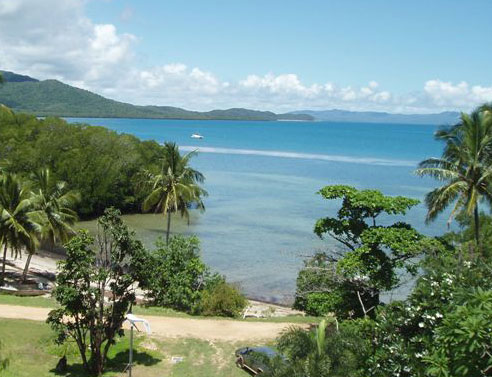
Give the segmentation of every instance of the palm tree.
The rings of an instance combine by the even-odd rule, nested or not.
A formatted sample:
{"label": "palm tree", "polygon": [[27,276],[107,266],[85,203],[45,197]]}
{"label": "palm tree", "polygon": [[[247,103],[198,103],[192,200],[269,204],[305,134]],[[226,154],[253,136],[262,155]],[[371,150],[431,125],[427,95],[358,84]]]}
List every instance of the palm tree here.
{"label": "palm tree", "polygon": [[2,271],[0,277],[0,287],[4,282],[7,250],[9,247],[16,257],[24,247],[29,253],[35,249],[37,240],[34,235],[37,231],[37,225],[30,219],[30,213],[32,206],[32,200],[30,190],[18,176],[8,173],[3,173],[0,178],[0,240],[3,247],[3,258]]}
{"label": "palm tree", "polygon": [[338,328],[336,321],[323,319],[315,330],[307,331],[299,327],[291,327],[280,336],[277,342],[277,347],[287,359],[273,359],[272,368],[273,372],[266,375],[274,377],[308,376],[315,377],[330,376],[337,377],[354,375],[357,369],[357,353],[361,351],[361,346],[362,341],[359,334],[355,334],[350,329]]}
{"label": "palm tree", "polygon": [[[77,219],[77,214],[73,209],[80,200],[79,194],[69,190],[67,184],[62,181],[56,182],[53,178],[49,169],[45,169],[37,172],[32,175],[33,188],[32,197],[33,210],[29,213],[31,220],[38,225],[39,239],[48,241],[53,249],[57,242],[65,243],[76,232],[71,228]],[[30,261],[35,250],[32,250],[28,255],[23,274],[23,281],[25,281],[29,268]]]}
{"label": "palm tree", "polygon": [[161,211],[167,219],[166,243],[169,242],[171,219],[171,212],[178,212],[189,221],[189,213],[188,209],[194,204],[197,208],[203,211],[205,208],[202,199],[208,193],[198,185],[204,182],[204,178],[203,174],[189,166],[189,162],[192,157],[196,155],[195,151],[189,153],[183,156],[180,155],[178,146],[174,143],[165,143],[163,153],[161,168],[158,174],[154,174],[150,172],[145,172],[146,182],[150,186],[151,190],[150,194],[146,197],[143,203],[143,211],[149,211],[153,209],[156,213]]}
{"label": "palm tree", "polygon": [[428,210],[426,222],[432,221],[451,204],[455,203],[448,221],[448,225],[456,215],[461,212],[474,217],[475,231],[475,240],[478,248],[479,242],[479,214],[478,203],[484,200],[490,201],[492,197],[491,183],[492,171],[492,113],[484,108],[480,108],[469,114],[461,113],[460,123],[448,128],[442,128],[436,133],[435,138],[445,142],[445,147],[441,158],[431,158],[421,162],[415,173],[421,176],[430,176],[442,181],[444,185],[435,189],[427,194],[425,199]]}

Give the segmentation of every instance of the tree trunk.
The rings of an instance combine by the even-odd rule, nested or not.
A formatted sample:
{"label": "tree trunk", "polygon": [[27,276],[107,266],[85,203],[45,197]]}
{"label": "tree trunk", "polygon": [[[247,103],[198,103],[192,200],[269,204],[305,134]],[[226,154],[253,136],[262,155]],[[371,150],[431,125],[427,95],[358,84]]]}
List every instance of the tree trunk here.
{"label": "tree trunk", "polygon": [[476,246],[479,253],[481,253],[480,241],[479,234],[479,217],[478,206],[475,206],[474,212],[474,216],[475,234]]}
{"label": "tree trunk", "polygon": [[2,272],[0,278],[0,286],[2,286],[4,285],[5,273],[6,261],[7,247],[7,243],[5,243],[4,246],[3,261],[2,268]]}
{"label": "tree trunk", "polygon": [[28,271],[29,271],[29,267],[32,257],[32,256],[34,253],[29,252],[28,255],[25,266],[23,271],[22,280],[23,284],[26,280]]}
{"label": "tree trunk", "polygon": [[167,214],[168,215],[167,222],[167,226],[166,241],[166,245],[168,245],[169,241],[170,232],[171,218],[171,213],[169,210]]}

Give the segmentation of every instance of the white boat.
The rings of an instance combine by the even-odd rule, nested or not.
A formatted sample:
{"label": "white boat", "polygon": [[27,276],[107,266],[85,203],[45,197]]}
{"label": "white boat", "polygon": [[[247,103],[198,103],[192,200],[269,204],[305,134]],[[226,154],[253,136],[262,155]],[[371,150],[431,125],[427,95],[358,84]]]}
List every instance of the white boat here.
{"label": "white boat", "polygon": [[203,139],[204,137],[202,135],[195,133],[191,135],[191,138],[196,139]]}

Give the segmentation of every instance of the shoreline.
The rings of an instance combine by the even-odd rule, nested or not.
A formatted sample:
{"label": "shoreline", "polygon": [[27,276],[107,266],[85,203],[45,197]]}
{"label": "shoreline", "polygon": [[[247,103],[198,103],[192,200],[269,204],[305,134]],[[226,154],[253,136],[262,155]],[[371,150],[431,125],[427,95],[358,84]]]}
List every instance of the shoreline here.
{"label": "shoreline", "polygon": [[[57,252],[53,252],[45,250],[41,250],[32,256],[29,275],[33,280],[39,280],[48,285],[54,284],[54,281],[47,276],[55,276],[56,272],[57,262],[63,259],[63,254]],[[251,316],[278,316],[303,315],[302,312],[292,309],[291,305],[284,301],[280,301],[268,300],[264,298],[245,294],[245,296],[249,303],[248,310]],[[23,254],[22,258],[12,259],[7,259],[7,271],[14,271],[18,273],[22,273],[27,255]]]}

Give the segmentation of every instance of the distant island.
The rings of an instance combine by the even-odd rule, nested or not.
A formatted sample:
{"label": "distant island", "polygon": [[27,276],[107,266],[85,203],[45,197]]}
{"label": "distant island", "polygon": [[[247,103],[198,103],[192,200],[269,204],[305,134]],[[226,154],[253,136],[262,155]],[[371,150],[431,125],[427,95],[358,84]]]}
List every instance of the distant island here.
{"label": "distant island", "polygon": [[314,120],[313,116],[302,114],[278,114],[268,111],[259,111],[241,108],[234,108],[223,110],[214,110],[206,112],[191,111],[180,108],[168,106],[139,106],[112,100],[86,90],[71,86],[56,80],[48,80],[40,81],[31,77],[10,72],[0,70],[6,82],[0,88],[0,102],[18,112],[26,112],[41,116],[80,117],[121,118],[185,119],[190,120],[240,120],[275,121],[279,120],[308,121]]}
{"label": "distant island", "polygon": [[340,110],[303,110],[280,114],[269,111],[261,111],[242,108],[235,108],[202,112],[186,110],[178,107],[149,105],[145,107],[112,100],[86,90],[74,87],[56,80],[45,80],[41,81],[25,75],[0,70],[6,82],[0,88],[0,103],[5,105],[18,112],[26,112],[41,116],[77,117],[86,118],[141,118],[164,119],[203,120],[243,120],[266,121],[315,121],[406,124],[429,124],[442,125],[455,123],[459,116],[459,112],[444,112],[436,114],[395,114],[383,112],[360,112]]}
{"label": "distant island", "polygon": [[448,111],[434,114],[396,114],[384,112],[359,112],[334,109],[335,110],[322,110],[318,111],[312,110],[306,110],[296,111],[289,113],[296,115],[303,114],[310,115],[317,121],[344,122],[376,123],[408,124],[424,124],[447,125],[453,124],[457,122],[461,113]]}

